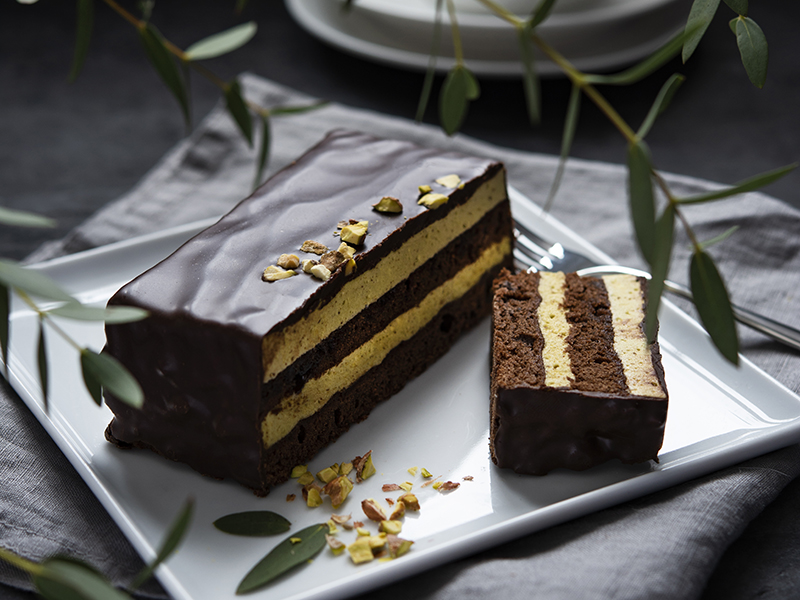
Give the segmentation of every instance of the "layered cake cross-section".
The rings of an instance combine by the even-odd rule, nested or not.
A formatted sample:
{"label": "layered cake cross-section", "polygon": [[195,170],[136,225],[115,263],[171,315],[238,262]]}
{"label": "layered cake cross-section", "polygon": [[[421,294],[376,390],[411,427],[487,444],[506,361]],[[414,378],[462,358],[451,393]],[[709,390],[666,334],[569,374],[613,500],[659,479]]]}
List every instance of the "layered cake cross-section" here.
{"label": "layered cake cross-section", "polygon": [[143,387],[146,399],[141,410],[131,408],[109,395],[105,399],[115,415],[106,432],[107,439],[121,446],[148,448],[212,477],[234,479],[261,494],[289,477],[292,467],[305,462],[443,355],[462,332],[476,324],[491,312],[491,282],[502,268],[511,266],[512,224],[502,163],[339,130],[276,175],[222,219],[116,293],[109,304],[144,307],[152,315],[141,322],[107,326],[107,351],[126,365]]}
{"label": "layered cake cross-section", "polygon": [[493,308],[490,429],[491,459],[499,466],[524,474],[543,475],[556,468],[583,470],[615,458],[627,464],[655,460],[662,445],[667,412],[668,398],[658,343],[648,343],[643,326],[646,307],[646,280],[626,275],[609,275],[597,278],[554,272],[512,274],[505,270],[495,282]]}

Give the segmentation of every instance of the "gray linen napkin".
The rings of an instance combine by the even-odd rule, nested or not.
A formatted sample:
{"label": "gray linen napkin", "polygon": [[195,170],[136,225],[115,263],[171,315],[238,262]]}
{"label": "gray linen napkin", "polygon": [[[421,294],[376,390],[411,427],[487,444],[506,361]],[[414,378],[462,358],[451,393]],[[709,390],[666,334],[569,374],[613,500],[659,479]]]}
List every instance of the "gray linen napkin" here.
{"label": "gray linen napkin", "polygon": [[[381,597],[445,599],[516,598],[692,598],[700,595],[723,552],[745,528],[800,472],[800,446],[794,446],[665,491],[546,530],[380,590]],[[64,551],[91,561],[120,585],[129,582],[142,563],[125,539],[17,397],[4,385],[0,390],[0,474],[0,545],[34,559]],[[225,112],[218,107],[202,122],[192,136],[177,146],[129,193],[104,208],[62,240],[45,245],[28,259],[33,262],[168,227],[224,213],[249,192],[254,174],[254,151],[246,147]],[[800,213],[766,195],[751,193],[722,205],[692,207],[689,218],[703,240],[737,223],[744,223],[744,232],[714,251],[737,302],[800,327]],[[333,104],[312,112],[273,119],[272,173],[287,164],[333,128],[343,127],[496,158],[506,162],[510,183],[539,204],[545,199],[558,159],[495,147],[462,136],[446,137],[436,128]],[[553,212],[560,220],[624,264],[641,265],[633,244],[627,212],[625,170],[617,165],[570,160]],[[743,353],[792,390],[800,390],[800,355],[742,328]],[[268,106],[306,103],[313,99],[254,76],[243,77],[248,96]],[[699,193],[718,185],[684,177],[666,176],[678,194]],[[0,582],[30,590],[24,575],[0,563]],[[679,240],[672,277],[685,282],[688,249]],[[156,584],[144,589],[146,596],[164,594]]]}

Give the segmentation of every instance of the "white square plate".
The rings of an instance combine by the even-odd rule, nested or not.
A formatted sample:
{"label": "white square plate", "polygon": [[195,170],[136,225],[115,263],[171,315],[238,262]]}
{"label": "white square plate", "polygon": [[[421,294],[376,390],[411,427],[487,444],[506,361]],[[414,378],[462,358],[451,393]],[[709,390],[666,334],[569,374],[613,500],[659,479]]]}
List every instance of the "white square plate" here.
{"label": "white square plate", "polygon": [[[666,301],[661,314],[661,344],[670,398],[669,414],[660,462],[627,467],[615,461],[580,473],[559,470],[542,478],[521,476],[493,467],[488,449],[489,319],[468,334],[443,358],[315,458],[309,467],[313,472],[372,450],[378,474],[356,487],[339,512],[364,521],[360,500],[399,495],[380,491],[382,484],[411,481],[423,508],[406,516],[402,536],[415,542],[411,552],[398,560],[354,566],[346,555],[336,556],[326,549],[313,561],[251,595],[261,599],[340,598],[353,595],[540,529],[685,481],[800,440],[800,398],[744,359],[738,370],[721,358],[697,323]],[[235,483],[215,481],[146,451],[121,451],[105,441],[103,433],[112,415],[105,406],[98,408],[83,387],[77,353],[53,332],[48,332],[51,390],[49,414],[43,411],[35,358],[37,317],[16,299],[12,306],[10,380],[15,388],[146,561],[152,559],[168,527],[189,495],[196,500],[195,518],[183,546],[156,574],[174,599],[232,599],[243,576],[282,538],[239,538],[218,532],[211,523],[222,515],[245,510],[274,510],[291,520],[293,531],[330,518],[330,503],[313,510],[303,504],[296,480],[274,488],[267,498],[259,498]],[[211,222],[202,222],[36,265],[84,302],[102,304],[123,284],[164,257]],[[510,193],[515,217],[540,234],[609,264],[609,259],[514,190]],[[78,342],[99,351],[104,343],[103,325],[63,321],[59,322]],[[424,467],[435,475],[461,484],[457,490],[441,494],[407,471],[412,466]],[[348,544],[355,534],[342,531],[340,538]],[[298,494],[298,500],[287,502],[287,494]]]}

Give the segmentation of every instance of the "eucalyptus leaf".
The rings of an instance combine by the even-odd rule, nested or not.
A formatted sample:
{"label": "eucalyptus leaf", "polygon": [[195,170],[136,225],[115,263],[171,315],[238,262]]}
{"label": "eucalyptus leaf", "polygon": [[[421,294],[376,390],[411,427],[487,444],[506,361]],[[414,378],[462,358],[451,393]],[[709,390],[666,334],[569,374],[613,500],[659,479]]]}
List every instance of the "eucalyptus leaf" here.
{"label": "eucalyptus leaf", "polygon": [[40,573],[33,576],[33,582],[40,594],[48,600],[130,600],[130,596],[118,590],[89,565],[69,557],[53,557],[41,562],[42,569]]}
{"label": "eucalyptus leaf", "polygon": [[[119,361],[110,355],[105,353],[99,354],[87,348],[82,348],[81,353],[81,364],[84,380],[87,386],[96,382],[113,394],[116,398],[135,408],[141,408],[144,398],[142,390],[137,381]],[[96,397],[95,401],[99,403]]]}
{"label": "eucalyptus leaf", "polygon": [[10,291],[8,287],[0,283],[0,356],[4,363],[4,369],[6,378],[8,379],[8,349],[10,337]]}
{"label": "eucalyptus leaf", "polygon": [[680,204],[694,204],[707,202],[727,198],[739,194],[753,191],[776,181],[789,173],[797,167],[798,163],[795,163],[766,172],[762,173],[735,184],[731,187],[703,194],[677,199]]}
{"label": "eucalyptus leaf", "polygon": [[189,100],[188,89],[171,53],[165,45],[163,38],[156,28],[151,23],[145,23],[139,29],[139,35],[147,56],[164,83],[174,96],[178,102],[182,111],[187,127],[190,122]]}
{"label": "eucalyptus leaf", "polygon": [[652,166],[649,149],[642,140],[629,146],[628,155],[628,169],[629,173],[628,186],[631,215],[638,244],[643,256],[648,262],[652,264],[655,232],[655,205],[651,172]]}
{"label": "eucalyptus leaf", "polygon": [[247,511],[227,515],[216,520],[213,524],[219,531],[234,535],[258,537],[280,534],[289,531],[291,524],[286,518],[272,511]]}
{"label": "eucalyptus leaf", "polygon": [[637,137],[644,138],[649,132],[656,119],[668,106],[678,89],[685,80],[685,76],[678,74],[673,74],[665,83],[660,90],[640,128],[637,133]]}
{"label": "eucalyptus leaf", "polygon": [[11,288],[15,288],[31,295],[51,300],[67,302],[76,302],[73,298],[59,287],[53,280],[38,271],[23,267],[14,262],[0,259],[0,282]]}
{"label": "eucalyptus leaf", "polygon": [[739,225],[734,225],[722,233],[708,240],[704,241],[700,243],[700,248],[705,249],[717,244],[725,240],[729,237],[739,229]]}
{"label": "eucalyptus leaf", "polygon": [[39,316],[38,330],[37,353],[37,363],[39,378],[44,404],[45,412],[49,412],[49,373],[47,357],[47,351],[44,327],[43,317]]}
{"label": "eucalyptus leaf", "polygon": [[225,92],[226,106],[228,111],[234,120],[250,146],[252,146],[253,138],[253,124],[252,117],[245,101],[242,95],[241,87],[237,79],[226,86]]}
{"label": "eucalyptus leaf", "polygon": [[256,172],[253,189],[257,188],[261,184],[266,165],[268,161],[271,141],[271,133],[270,120],[267,115],[259,115],[261,124],[261,139]]}
{"label": "eucalyptus leaf", "polygon": [[436,59],[439,51],[441,38],[441,19],[443,0],[436,0],[433,35],[432,36],[431,49],[429,53],[429,58],[425,76],[418,103],[415,119],[418,123],[422,121],[427,108],[432,90],[435,73]]}
{"label": "eucalyptus leaf", "polygon": [[447,75],[440,91],[440,123],[447,135],[453,135],[460,127],[467,113],[468,101],[468,77],[463,66],[457,65]]}
{"label": "eucalyptus leaf", "polygon": [[255,35],[257,31],[257,26],[255,22],[251,21],[207,37],[193,44],[185,50],[186,59],[195,61],[202,60],[218,57],[231,52],[241,47],[251,40]]}
{"label": "eucalyptus leaf", "polygon": [[166,560],[177,548],[184,538],[192,519],[194,512],[194,503],[193,499],[188,499],[185,503],[178,516],[173,523],[164,539],[155,559],[142,570],[137,576],[131,586],[133,590],[136,589],[151,577],[156,568]]}
{"label": "eucalyptus leaf", "polygon": [[581,90],[577,84],[573,84],[566,114],[563,132],[560,157],[554,180],[549,192],[547,200],[544,206],[544,211],[549,212],[561,182],[577,126],[580,108]]}
{"label": "eucalyptus leaf", "polygon": [[86,390],[90,393],[90,395],[97,406],[101,406],[103,402],[102,383],[96,374],[96,369],[93,369],[87,362],[92,359],[86,360],[84,352],[80,354],[80,359],[82,371],[82,376]]}
{"label": "eucalyptus leaf", "polygon": [[89,306],[78,303],[70,303],[55,308],[48,311],[48,314],[55,315],[74,320],[91,321],[103,321],[107,323],[114,324],[133,322],[141,320],[147,317],[149,313],[145,310],[136,307],[120,306],[99,307]]}
{"label": "eucalyptus leaf", "polygon": [[76,40],[69,80],[74,83],[81,71],[87,55],[92,33],[94,18],[94,0],[77,0],[77,15]]}
{"label": "eucalyptus leaf", "polygon": [[288,537],[279,544],[257,564],[251,570],[243,579],[236,590],[237,595],[250,592],[262,587],[293,568],[307,562],[322,550],[327,544],[325,536],[328,531],[328,525],[323,523],[310,526]]}
{"label": "eucalyptus leaf", "polygon": [[687,24],[685,29],[686,35],[682,51],[682,59],[685,64],[694,52],[716,13],[720,0],[694,0],[687,20]]}
{"label": "eucalyptus leaf", "polygon": [[531,30],[543,22],[549,15],[552,9],[555,4],[556,0],[542,0],[533,11],[531,20],[529,26]]}
{"label": "eucalyptus leaf", "polygon": [[727,360],[738,365],[738,352],[739,346],[734,317],[729,296],[721,276],[711,257],[705,251],[699,250],[693,254],[690,265],[690,282],[695,305],[703,325],[715,345]]}
{"label": "eucalyptus leaf", "polygon": [[750,80],[756,87],[762,88],[766,80],[768,65],[768,46],[765,35],[759,26],[749,17],[740,17],[736,22],[736,29],[737,43],[743,64]]}
{"label": "eucalyptus leaf", "polygon": [[725,4],[735,12],[740,15],[746,16],[749,10],[749,5],[748,0],[724,0]]}
{"label": "eucalyptus leaf", "polygon": [[318,109],[329,104],[329,101],[325,100],[320,100],[306,105],[290,106],[277,106],[270,109],[269,114],[273,116],[292,114],[300,114]]}
{"label": "eucalyptus leaf", "polygon": [[655,224],[655,232],[653,254],[653,259],[651,263],[651,278],[648,288],[647,312],[645,319],[645,330],[648,341],[652,343],[656,338],[658,323],[657,318],[664,286],[664,282],[668,274],[674,235],[675,210],[674,205],[670,204],[666,208]]}
{"label": "eucalyptus leaf", "polygon": [[733,17],[729,22],[729,27],[733,33],[735,36],[736,34],[736,25],[739,19],[739,17]]}
{"label": "eucalyptus leaf", "polygon": [[466,85],[466,96],[467,100],[472,101],[477,100],[480,96],[480,87],[476,76],[468,68],[464,67],[463,69]]}
{"label": "eucalyptus leaf", "polygon": [[522,28],[518,30],[518,39],[523,69],[523,89],[529,121],[534,125],[539,124],[541,119],[541,91],[539,79],[536,70],[531,45],[530,36],[528,28]]}
{"label": "eucalyptus leaf", "polygon": [[11,209],[0,207],[0,223],[7,225],[14,226],[44,228],[51,228],[56,226],[56,220],[30,212]]}

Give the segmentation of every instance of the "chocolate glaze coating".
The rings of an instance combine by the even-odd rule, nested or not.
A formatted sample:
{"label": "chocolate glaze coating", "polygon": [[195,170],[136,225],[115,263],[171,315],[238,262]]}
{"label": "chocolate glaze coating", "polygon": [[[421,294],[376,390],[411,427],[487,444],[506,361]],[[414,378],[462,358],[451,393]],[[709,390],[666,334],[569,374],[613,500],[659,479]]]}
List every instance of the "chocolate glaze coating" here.
{"label": "chocolate glaze coating", "polygon": [[[273,177],[216,224],[189,241],[172,255],[131,282],[111,298],[110,304],[140,306],[152,312],[148,320],[107,327],[107,351],[128,367],[144,388],[146,398],[142,410],[132,409],[109,394],[105,400],[116,416],[108,427],[106,438],[119,445],[150,448],[174,460],[186,462],[196,470],[217,478],[231,477],[262,494],[282,475],[271,468],[261,442],[260,423],[267,411],[262,388],[261,338],[300,319],[303,315],[326,303],[347,281],[357,281],[357,275],[370,269],[412,235],[444,216],[469,198],[478,186],[502,171],[502,164],[479,158],[419,147],[404,141],[381,140],[360,133],[335,131],[296,162]],[[262,269],[275,262],[281,253],[297,253],[304,240],[315,240],[335,249],[340,239],[334,236],[337,222],[350,218],[369,221],[369,234],[356,255],[357,271],[355,280],[340,269],[325,283],[304,274],[270,284],[261,280]],[[417,205],[418,186],[425,183],[451,199],[435,211]],[[381,214],[371,210],[384,194],[399,198],[405,208],[400,215]],[[464,187],[452,191],[433,182],[435,179],[453,173],[461,177]],[[510,234],[511,221],[507,201],[501,204],[504,216],[498,222]],[[476,246],[498,236],[485,233],[474,238]],[[488,299],[488,281],[482,286]]]}

